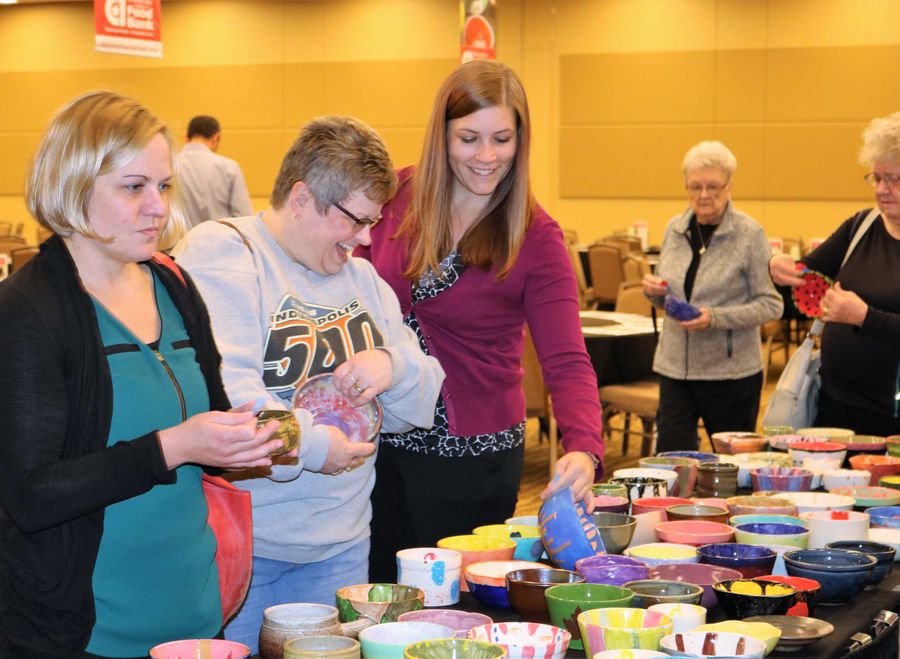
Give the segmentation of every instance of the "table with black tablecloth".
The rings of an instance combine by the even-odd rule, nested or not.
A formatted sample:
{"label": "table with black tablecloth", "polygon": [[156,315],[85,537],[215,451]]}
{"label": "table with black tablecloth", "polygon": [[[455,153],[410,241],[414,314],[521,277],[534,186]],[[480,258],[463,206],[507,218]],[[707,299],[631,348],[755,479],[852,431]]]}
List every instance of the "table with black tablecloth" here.
{"label": "table with black tablecloth", "polygon": [[653,377],[652,366],[657,339],[652,317],[604,311],[582,311],[580,315],[583,335],[587,351],[598,378],[598,386],[603,386],[637,381]]}

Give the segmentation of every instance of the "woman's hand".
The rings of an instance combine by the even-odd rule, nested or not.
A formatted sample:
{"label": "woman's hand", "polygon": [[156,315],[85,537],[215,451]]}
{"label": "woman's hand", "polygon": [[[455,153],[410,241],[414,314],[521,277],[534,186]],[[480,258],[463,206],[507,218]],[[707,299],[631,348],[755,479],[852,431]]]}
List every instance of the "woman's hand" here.
{"label": "woman's hand", "polygon": [[351,399],[356,407],[366,404],[376,396],[389,388],[393,381],[393,363],[390,353],[384,350],[376,349],[370,349],[356,353],[334,371],[334,381],[337,388],[341,393]]}
{"label": "woman's hand", "polygon": [[776,254],[769,260],[769,269],[770,275],[774,282],[779,285],[788,285],[793,287],[802,285],[804,281],[800,275],[804,266],[798,263],[788,254]]}
{"label": "woman's hand", "polygon": [[246,468],[271,465],[269,454],[281,446],[281,441],[269,439],[278,427],[277,421],[271,421],[257,430],[257,420],[251,410],[224,412],[214,411],[194,415],[179,425],[159,431],[159,442],[167,467],[173,469],[185,463],[193,463],[228,469]]}
{"label": "woman's hand", "polygon": [[652,274],[645,274],[642,280],[642,286],[644,294],[651,296],[663,296],[667,293],[668,287],[668,282]]}
{"label": "woman's hand", "polygon": [[678,322],[681,328],[691,331],[703,330],[709,328],[711,323],[711,310],[706,307],[699,307],[700,315],[692,320]]}
{"label": "woman's hand", "polygon": [[832,288],[828,290],[822,300],[821,305],[823,312],[823,319],[829,322],[835,322],[849,324],[857,326],[862,326],[868,311],[868,305],[855,293],[844,290],[838,281]]}
{"label": "woman's hand", "polygon": [[333,426],[327,426],[329,434],[329,446],[325,462],[318,472],[331,475],[337,475],[343,472],[349,471],[363,464],[366,458],[375,453],[375,444],[371,442],[351,442],[341,430]]}
{"label": "woman's hand", "polygon": [[584,500],[590,513],[593,506],[593,497],[591,491],[595,473],[594,460],[585,452],[579,451],[564,454],[555,464],[555,476],[539,496],[543,500],[566,487],[571,487],[575,501]]}

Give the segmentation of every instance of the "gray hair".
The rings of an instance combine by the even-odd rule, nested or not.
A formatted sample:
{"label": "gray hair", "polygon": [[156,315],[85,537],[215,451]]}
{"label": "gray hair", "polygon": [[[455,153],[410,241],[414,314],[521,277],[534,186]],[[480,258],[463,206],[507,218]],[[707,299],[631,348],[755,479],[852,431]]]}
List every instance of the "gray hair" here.
{"label": "gray hair", "polygon": [[859,159],[860,164],[870,168],[875,162],[885,162],[900,163],[900,112],[895,112],[890,115],[872,120],[863,133],[863,144],[860,150]]}
{"label": "gray hair", "polygon": [[718,141],[702,141],[689,149],[683,158],[683,172],[685,179],[691,171],[708,167],[717,167],[722,170],[729,181],[737,167],[737,161],[733,153],[722,143]]}

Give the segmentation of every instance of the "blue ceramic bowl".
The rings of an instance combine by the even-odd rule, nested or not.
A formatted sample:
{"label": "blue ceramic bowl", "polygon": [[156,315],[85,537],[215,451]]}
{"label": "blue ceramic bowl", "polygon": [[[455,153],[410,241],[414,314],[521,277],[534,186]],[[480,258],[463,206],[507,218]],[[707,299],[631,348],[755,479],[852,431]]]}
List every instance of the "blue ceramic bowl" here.
{"label": "blue ceramic bowl", "polygon": [[795,467],[760,467],[749,471],[753,491],[782,491],[805,492],[811,489],[813,474],[811,470]]}
{"label": "blue ceramic bowl", "polygon": [[495,586],[475,583],[467,579],[469,590],[476,599],[483,604],[491,608],[505,610],[512,610],[512,606],[509,600],[508,591],[506,586]]}
{"label": "blue ceramic bowl", "polygon": [[872,526],[877,526],[895,528],[900,528],[900,506],[875,506],[866,509],[865,512],[870,515],[870,522]]}
{"label": "blue ceramic bowl", "polygon": [[600,554],[606,551],[599,531],[581,502],[575,502],[569,488],[564,488],[547,498],[540,507],[538,518],[542,543],[551,561],[558,567],[574,571],[576,561],[582,558]]}
{"label": "blue ceramic bowl", "polygon": [[701,462],[719,462],[719,457],[717,454],[697,451],[665,451],[667,452],[658,453],[655,457],[682,457],[695,459]]}
{"label": "blue ceramic bowl", "polygon": [[771,574],[778,554],[773,550],[764,546],[739,543],[715,543],[698,547],[699,562],[726,567],[736,570],[742,574],[744,578],[751,578]]}
{"label": "blue ceramic bowl", "polygon": [[861,552],[875,557],[877,561],[868,585],[874,585],[884,580],[891,573],[895,559],[896,549],[888,545],[870,541],[848,540],[846,541],[838,541],[826,544],[825,549],[842,549]]}
{"label": "blue ceramic bowl", "polygon": [[871,578],[877,562],[875,557],[860,552],[843,549],[800,549],[786,552],[783,557],[788,575],[813,579],[821,583],[820,603],[840,603],[846,601],[863,590]]}

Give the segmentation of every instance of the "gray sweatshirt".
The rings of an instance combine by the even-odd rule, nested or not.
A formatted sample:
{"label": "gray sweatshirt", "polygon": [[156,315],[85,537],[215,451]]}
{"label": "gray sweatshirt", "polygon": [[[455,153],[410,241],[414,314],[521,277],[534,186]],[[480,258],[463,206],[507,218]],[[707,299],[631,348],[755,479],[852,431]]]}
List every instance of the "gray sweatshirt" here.
{"label": "gray sweatshirt", "polygon": [[[692,331],[682,329],[673,318],[666,316],[654,359],[654,371],[670,378],[688,380],[715,380],[736,379],[752,375],[762,370],[760,325],[781,317],[783,303],[770,278],[768,270],[770,247],[763,229],[749,216],[732,208],[730,201],[720,225],[712,235],[698,267],[690,301],[695,307],[710,307],[711,325],[706,330]],[[684,278],[693,257],[688,231],[693,211],[689,208],[685,213],[670,220],[665,232],[657,275],[668,282],[674,295],[684,300]],[[652,302],[661,309],[665,298],[653,297]]]}
{"label": "gray sweatshirt", "polygon": [[[234,406],[249,400],[264,400],[264,407],[290,409],[294,390],[311,376],[334,370],[343,360],[341,351],[351,354],[374,346],[386,349],[393,359],[394,379],[390,388],[379,396],[384,412],[382,430],[393,432],[432,426],[435,403],[444,375],[438,362],[421,351],[414,333],[403,324],[397,297],[366,260],[351,258],[336,275],[320,275],[296,263],[276,243],[259,216],[230,220],[250,243],[250,249],[234,229],[218,222],[205,222],[194,228],[179,242],[173,254],[194,279],[209,309],[215,340],[223,358],[222,375],[229,398]],[[328,446],[326,427],[313,424],[311,414],[300,411],[301,443],[299,464],[274,465],[270,473],[254,473],[234,484],[251,492],[254,518],[254,555],[294,563],[316,562],[334,556],[368,537],[371,508],[369,499],[374,483],[374,456],[367,459],[362,467],[336,476],[317,473],[325,461]]]}

